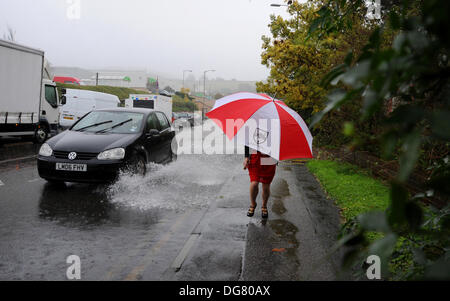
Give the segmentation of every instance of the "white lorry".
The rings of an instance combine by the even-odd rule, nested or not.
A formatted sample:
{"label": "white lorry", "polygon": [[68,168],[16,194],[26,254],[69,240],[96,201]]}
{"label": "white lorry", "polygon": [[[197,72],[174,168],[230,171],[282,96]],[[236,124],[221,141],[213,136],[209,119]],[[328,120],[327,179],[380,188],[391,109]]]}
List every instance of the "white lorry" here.
{"label": "white lorry", "polygon": [[152,109],[163,112],[169,120],[172,120],[172,98],[167,96],[160,95],[146,94],[130,94],[128,99],[125,100],[125,108],[145,108]]}
{"label": "white lorry", "polygon": [[60,107],[60,127],[64,129],[69,127],[79,119],[91,111],[97,109],[117,108],[119,106],[120,102],[119,98],[115,95],[99,92],[86,90],[72,89],[66,89],[64,94],[65,104]]}
{"label": "white lorry", "polygon": [[50,133],[56,133],[58,128],[59,111],[58,107],[60,103],[55,83],[50,78],[49,73],[45,68],[44,52],[40,50],[35,49],[4,40],[0,40],[0,138],[10,136],[16,137],[21,136],[33,136],[36,143],[41,143],[46,140]]}

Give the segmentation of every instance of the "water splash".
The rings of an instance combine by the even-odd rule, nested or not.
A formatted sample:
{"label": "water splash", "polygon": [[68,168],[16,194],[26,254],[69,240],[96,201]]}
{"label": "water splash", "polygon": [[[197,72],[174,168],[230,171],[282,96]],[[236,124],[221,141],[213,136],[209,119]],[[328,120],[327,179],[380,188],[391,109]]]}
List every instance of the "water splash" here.
{"label": "water splash", "polygon": [[138,175],[122,174],[117,181],[107,189],[108,198],[112,204],[120,206],[130,207],[141,210],[158,209],[181,210],[188,208],[201,208],[207,206],[211,200],[215,198],[220,189],[221,185],[232,176],[233,170],[239,170],[240,166],[240,156],[220,155],[221,156],[193,155],[187,155],[185,156],[180,156],[176,162],[166,165],[149,164],[146,176],[144,177]]}

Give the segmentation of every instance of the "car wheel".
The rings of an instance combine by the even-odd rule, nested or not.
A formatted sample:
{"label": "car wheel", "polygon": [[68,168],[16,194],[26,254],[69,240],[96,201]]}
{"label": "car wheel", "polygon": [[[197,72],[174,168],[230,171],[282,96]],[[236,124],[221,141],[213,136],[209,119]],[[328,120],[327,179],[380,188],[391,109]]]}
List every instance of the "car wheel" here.
{"label": "car wheel", "polygon": [[169,161],[173,162],[177,161],[177,154],[175,153],[171,150],[170,151],[170,156],[171,160]]}
{"label": "car wheel", "polygon": [[37,129],[36,129],[34,137],[34,142],[40,144],[45,142],[48,136],[48,130],[46,126],[41,126]]}
{"label": "car wheel", "polygon": [[144,158],[140,155],[135,155],[130,161],[129,166],[128,164],[128,169],[132,174],[136,174],[144,176],[146,173],[146,162]]}

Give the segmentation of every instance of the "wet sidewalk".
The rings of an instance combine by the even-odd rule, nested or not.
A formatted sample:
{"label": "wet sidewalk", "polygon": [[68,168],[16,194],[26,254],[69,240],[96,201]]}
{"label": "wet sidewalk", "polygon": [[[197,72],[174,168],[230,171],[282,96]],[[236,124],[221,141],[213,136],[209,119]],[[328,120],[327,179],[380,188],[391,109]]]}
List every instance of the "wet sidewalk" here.
{"label": "wet sidewalk", "polygon": [[317,181],[308,171],[305,165],[297,163],[290,164],[284,163],[278,167],[276,176],[271,186],[272,194],[269,201],[270,215],[267,221],[256,218],[250,219],[248,226],[247,239],[244,257],[242,280],[256,280],[260,281],[283,280],[289,281],[298,280],[336,280],[339,263],[339,258],[337,254],[327,259],[327,253],[335,242],[339,229],[339,212],[331,200],[327,199]]}
{"label": "wet sidewalk", "polygon": [[269,219],[265,220],[261,218],[260,210],[261,196],[257,199],[258,207],[253,218],[246,217],[249,202],[248,198],[249,179],[246,171],[233,166],[229,172],[233,175],[222,187],[206,212],[200,223],[196,226],[186,244],[190,250],[178,269],[166,275],[166,280],[216,280],[227,281],[244,280],[248,281],[309,280],[336,280],[339,258],[337,254],[325,259],[327,252],[334,243],[339,231],[339,213],[332,201],[327,199],[317,182],[304,165],[297,163],[283,163],[278,166],[276,176],[272,184],[272,193],[269,203]]}

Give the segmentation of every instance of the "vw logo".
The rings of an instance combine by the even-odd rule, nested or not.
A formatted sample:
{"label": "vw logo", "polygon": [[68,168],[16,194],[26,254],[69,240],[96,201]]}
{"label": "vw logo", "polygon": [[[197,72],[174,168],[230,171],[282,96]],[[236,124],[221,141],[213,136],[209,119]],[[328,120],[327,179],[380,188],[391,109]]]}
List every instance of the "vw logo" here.
{"label": "vw logo", "polygon": [[68,159],[73,160],[77,157],[77,156],[76,152],[70,152],[68,155]]}
{"label": "vw logo", "polygon": [[262,130],[258,128],[255,131],[253,136],[254,140],[258,145],[263,143],[267,140],[269,133],[269,132]]}

